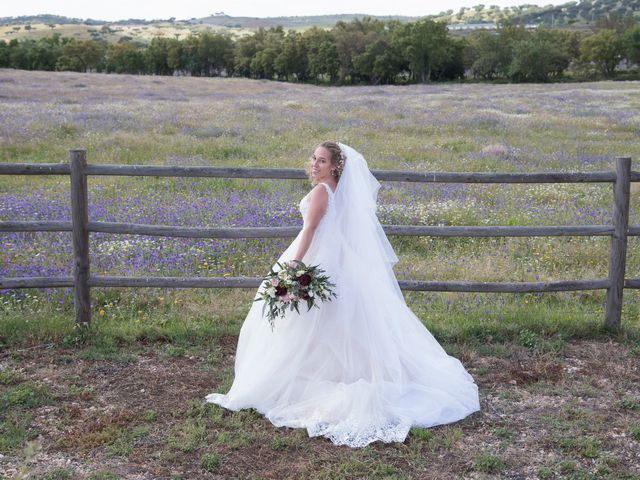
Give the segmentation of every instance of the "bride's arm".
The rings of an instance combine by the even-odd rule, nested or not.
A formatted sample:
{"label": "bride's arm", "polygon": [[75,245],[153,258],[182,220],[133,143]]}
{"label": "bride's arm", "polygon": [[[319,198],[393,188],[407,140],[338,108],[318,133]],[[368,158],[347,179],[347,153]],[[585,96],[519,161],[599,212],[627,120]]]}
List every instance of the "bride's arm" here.
{"label": "bride's arm", "polygon": [[310,245],[316,230],[326,210],[328,203],[328,192],[323,188],[316,186],[312,191],[310,197],[310,201],[302,232],[302,236],[295,256],[293,261],[298,262],[302,260]]}

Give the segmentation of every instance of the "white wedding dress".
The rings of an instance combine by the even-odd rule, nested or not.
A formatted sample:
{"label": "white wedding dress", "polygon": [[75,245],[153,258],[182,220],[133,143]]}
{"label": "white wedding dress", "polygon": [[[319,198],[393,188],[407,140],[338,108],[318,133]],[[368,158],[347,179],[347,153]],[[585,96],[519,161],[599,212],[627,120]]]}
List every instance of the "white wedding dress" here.
{"label": "white wedding dress", "polygon": [[[320,265],[336,285],[337,298],[307,312],[306,307],[301,308],[300,313],[290,312],[275,321],[274,331],[262,314],[263,301],[254,302],[241,328],[236,354],[234,383],[227,394],[211,393],[205,399],[231,410],[255,408],[276,426],[306,428],[310,436],[325,436],[338,446],[363,447],[374,441],[403,442],[412,426],[428,427],[457,421],[480,409],[477,385],[458,359],[448,355],[406,304],[391,268],[397,260],[375,216],[375,201],[379,184],[370,173],[364,159],[350,147],[340,144],[347,156],[346,165],[335,193],[324,183],[315,186],[327,190],[329,203],[308,250],[302,260],[308,265]],[[280,262],[292,260],[301,237],[300,233],[279,258]],[[304,220],[309,201],[309,194],[299,203]]]}

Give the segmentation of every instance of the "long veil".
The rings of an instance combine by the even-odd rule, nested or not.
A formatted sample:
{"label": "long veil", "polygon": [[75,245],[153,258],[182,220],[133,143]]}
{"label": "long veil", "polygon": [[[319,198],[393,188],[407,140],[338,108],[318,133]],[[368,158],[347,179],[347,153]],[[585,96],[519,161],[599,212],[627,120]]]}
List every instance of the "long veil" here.
{"label": "long veil", "polygon": [[335,227],[343,239],[341,265],[343,270],[354,268],[355,272],[343,272],[343,274],[352,273],[362,278],[364,274],[371,280],[394,291],[400,296],[402,295],[393,271],[393,265],[399,261],[376,215],[378,193],[380,184],[370,171],[367,162],[359,152],[347,145],[338,143],[343,154],[346,158],[344,168],[339,180],[335,194],[336,218]]}

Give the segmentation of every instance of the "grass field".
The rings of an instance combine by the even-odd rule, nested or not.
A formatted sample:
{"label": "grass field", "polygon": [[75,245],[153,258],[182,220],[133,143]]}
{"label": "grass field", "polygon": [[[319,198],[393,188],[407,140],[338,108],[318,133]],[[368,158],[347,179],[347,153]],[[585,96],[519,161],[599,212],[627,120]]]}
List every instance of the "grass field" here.
{"label": "grass field", "polygon": [[[292,478],[640,478],[639,372],[640,330],[638,291],[625,290],[621,333],[603,331],[605,291],[528,294],[405,293],[408,304],[451,354],[460,358],[480,385],[482,411],[456,424],[413,432],[403,445],[373,445],[361,450],[334,447],[323,439],[309,439],[304,431],[276,428],[253,412],[230,413],[202,402],[207,393],[226,390],[233,378],[233,357],[238,331],[255,293],[251,290],[92,289],[93,324],[89,333],[74,332],[70,289],[0,291],[0,478]],[[95,75],[0,70],[0,162],[66,162],[68,148],[86,147],[89,163],[301,167],[316,143],[333,138],[360,149],[372,168],[424,171],[580,171],[612,169],[615,155],[640,156],[640,92],[638,82],[532,85],[432,85],[330,88],[247,80]],[[207,226],[300,225],[297,203],[310,186],[301,181],[92,177],[89,182],[91,220]],[[385,224],[500,225],[604,224],[611,221],[611,185],[520,185],[408,184],[387,182],[381,190],[379,216]],[[608,265],[607,237],[470,238],[390,238],[401,260],[395,269],[399,279],[518,281],[606,278]],[[103,274],[212,276],[263,275],[291,239],[238,241],[173,239],[91,234],[91,271]],[[62,233],[0,234],[0,276],[70,275],[72,266],[70,235]],[[0,182],[0,220],[68,220],[68,177],[1,177]],[[638,239],[630,237],[626,277],[640,278]],[[630,224],[640,224],[636,186],[632,186]]]}

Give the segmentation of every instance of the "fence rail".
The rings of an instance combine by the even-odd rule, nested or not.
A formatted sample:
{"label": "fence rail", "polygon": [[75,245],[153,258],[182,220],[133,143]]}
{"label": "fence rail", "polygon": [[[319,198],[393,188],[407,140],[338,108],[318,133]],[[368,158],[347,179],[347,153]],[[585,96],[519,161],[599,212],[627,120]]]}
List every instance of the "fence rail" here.
{"label": "fence rail", "polygon": [[[566,236],[605,236],[613,234],[615,227],[607,225],[563,226],[422,226],[384,225],[383,229],[387,235],[406,236],[482,237]],[[106,222],[88,222],[88,232],[131,234],[172,237],[205,238],[224,238],[228,239],[247,238],[273,238],[294,237],[300,232],[300,227],[240,227],[210,228]],[[61,221],[34,221],[12,222],[0,222],[0,232],[53,231],[73,231],[72,223]]]}
{"label": "fence rail", "polygon": [[[108,165],[88,165],[86,159],[86,149],[74,149],[69,152],[69,164],[32,164],[10,163],[0,164],[0,175],[70,175],[72,221],[0,221],[0,232],[71,231],[73,236],[74,270],[72,277],[38,277],[0,278],[0,289],[17,288],[74,287],[76,323],[84,326],[91,322],[90,287],[163,287],[186,288],[257,288],[262,278],[252,277],[138,277],[90,275],[89,252],[89,232],[199,238],[256,238],[295,237],[301,227],[205,228],[111,222],[89,222],[88,214],[87,175],[94,175],[295,179],[306,179],[306,173],[299,169],[234,168],[198,166]],[[566,183],[607,182],[613,184],[613,223],[608,225],[516,226],[420,226],[386,225],[382,227],[388,235],[458,237],[594,236],[607,236],[611,237],[608,279],[530,282],[418,281],[412,280],[399,281],[400,289],[416,291],[478,292],[548,292],[607,289],[605,325],[616,330],[620,325],[623,291],[627,288],[640,288],[640,279],[624,279],[628,236],[640,235],[640,225],[628,226],[630,181],[640,181],[640,172],[631,171],[631,157],[617,157],[615,163],[616,171],[520,173],[509,173],[372,171],[376,178],[383,181],[457,183]]]}
{"label": "fence rail", "polygon": [[[453,183],[570,183],[615,182],[617,176],[615,171],[514,173],[486,172],[421,172],[378,170],[371,171],[378,180],[387,181]],[[302,169],[275,168],[240,168],[197,166],[122,165],[110,165],[86,164],[85,174],[90,175],[125,176],[162,176],[185,177],[203,177],[265,179],[307,179],[306,173]],[[70,175],[70,164],[39,164],[5,163],[0,165],[0,174],[21,175]],[[640,181],[640,172],[630,172],[630,182]]]}
{"label": "fence rail", "polygon": [[[610,287],[610,281],[604,278],[599,280],[581,280],[538,282],[480,282],[458,281],[419,281],[411,280],[399,281],[400,289],[414,291],[482,292],[548,292],[605,289]],[[258,287],[262,280],[258,277],[138,277],[116,276],[91,276],[89,280],[89,287],[155,287],[178,288],[248,288]],[[18,278],[0,280],[0,288],[29,288],[74,286],[74,277],[22,277]],[[630,286],[625,283],[625,288],[639,288]]]}

